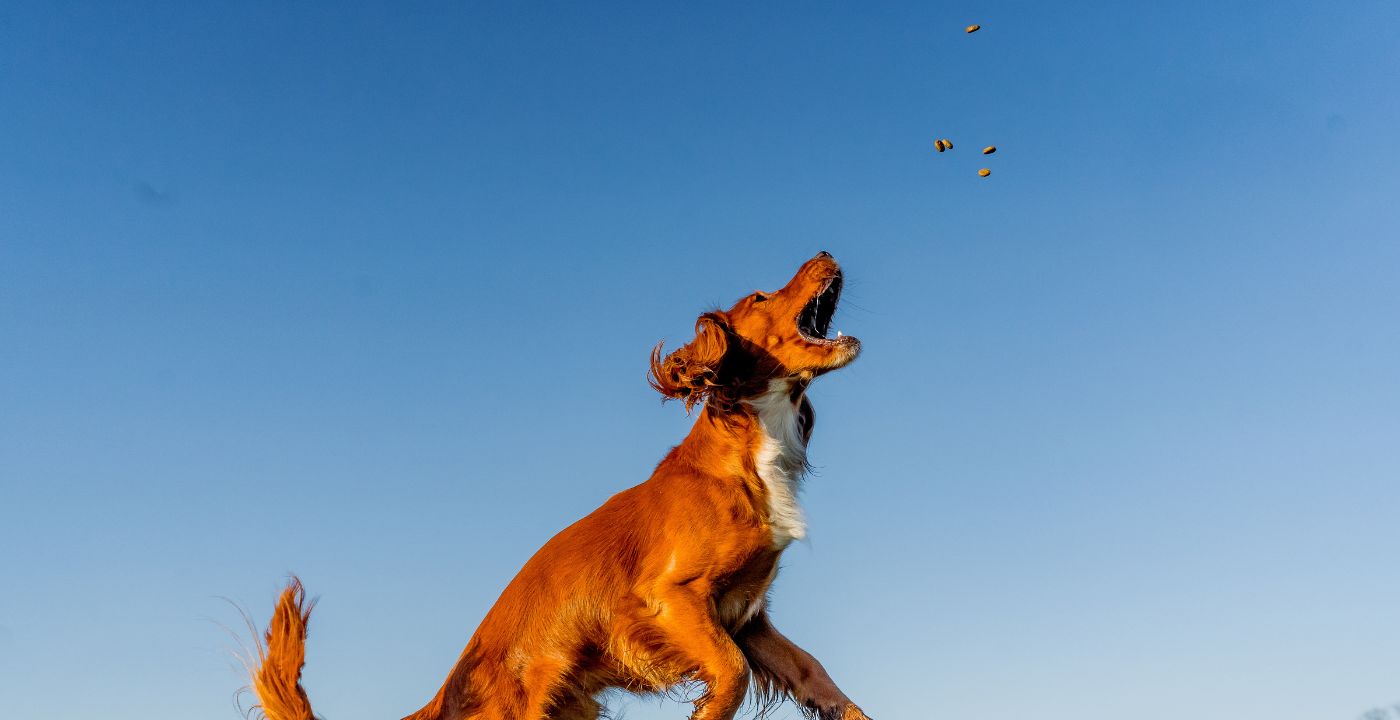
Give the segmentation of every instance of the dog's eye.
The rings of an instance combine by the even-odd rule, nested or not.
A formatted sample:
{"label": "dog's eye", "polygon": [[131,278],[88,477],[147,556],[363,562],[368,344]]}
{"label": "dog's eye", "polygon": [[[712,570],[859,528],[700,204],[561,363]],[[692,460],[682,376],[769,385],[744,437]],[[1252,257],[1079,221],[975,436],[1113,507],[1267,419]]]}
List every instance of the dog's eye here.
{"label": "dog's eye", "polygon": [[761,292],[755,292],[752,296],[752,300],[755,302],[762,302],[767,300],[768,296]]}

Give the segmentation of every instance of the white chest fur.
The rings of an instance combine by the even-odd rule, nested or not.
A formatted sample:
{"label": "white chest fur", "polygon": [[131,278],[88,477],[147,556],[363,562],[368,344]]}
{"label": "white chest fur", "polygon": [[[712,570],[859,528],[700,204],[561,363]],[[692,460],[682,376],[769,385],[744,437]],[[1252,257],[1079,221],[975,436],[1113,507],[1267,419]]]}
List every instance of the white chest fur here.
{"label": "white chest fur", "polygon": [[746,402],[756,411],[763,436],[755,458],[758,474],[766,488],[769,519],[775,547],[783,550],[791,541],[805,538],[805,520],[797,497],[803,474],[806,469],[806,445],[798,407],[791,397],[792,386],[790,380],[774,380],[769,382],[768,391]]}

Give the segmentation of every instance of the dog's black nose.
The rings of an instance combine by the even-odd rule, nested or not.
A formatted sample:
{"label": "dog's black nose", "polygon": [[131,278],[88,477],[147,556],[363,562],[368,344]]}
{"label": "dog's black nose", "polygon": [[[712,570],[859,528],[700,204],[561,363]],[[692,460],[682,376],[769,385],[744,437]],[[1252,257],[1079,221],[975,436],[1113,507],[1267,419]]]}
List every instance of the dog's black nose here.
{"label": "dog's black nose", "polygon": [[828,258],[832,257],[832,254],[824,250],[818,253],[816,257],[823,258]]}

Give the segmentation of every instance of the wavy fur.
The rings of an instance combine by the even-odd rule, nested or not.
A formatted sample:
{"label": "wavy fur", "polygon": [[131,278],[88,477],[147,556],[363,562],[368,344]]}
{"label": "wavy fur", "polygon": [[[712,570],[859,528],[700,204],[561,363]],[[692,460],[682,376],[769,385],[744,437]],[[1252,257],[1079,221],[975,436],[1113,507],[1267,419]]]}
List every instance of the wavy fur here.
{"label": "wavy fur", "polygon": [[[766,599],[783,549],[806,532],[796,498],[813,416],[804,392],[816,376],[849,363],[860,351],[854,338],[824,339],[839,293],[841,271],[826,252],[803,265],[781,291],[749,295],[729,309],[700,315],[693,340],[665,356],[659,344],[651,353],[648,382],[664,396],[703,408],[688,436],[667,454],[647,481],[622,492],[548,541],[521,569],[485,617],[434,697],[409,720],[596,720],[604,712],[596,698],[613,688],[645,694],[695,688],[693,720],[731,720],[751,691],[760,713],[787,697],[821,720],[869,720],[839,689],[818,662],[772,627]],[[268,720],[311,720],[315,717],[300,681],[310,609],[301,582],[294,577],[280,598],[252,673],[253,689]]]}

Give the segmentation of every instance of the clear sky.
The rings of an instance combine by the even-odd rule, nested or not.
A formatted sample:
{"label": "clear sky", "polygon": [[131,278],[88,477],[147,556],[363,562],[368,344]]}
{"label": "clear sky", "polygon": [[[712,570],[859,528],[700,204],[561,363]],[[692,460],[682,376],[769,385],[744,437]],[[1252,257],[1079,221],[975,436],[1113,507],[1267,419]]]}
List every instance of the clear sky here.
{"label": "clear sky", "polygon": [[[332,720],[399,717],[427,701],[504,583],[549,535],[646,475],[690,420],[644,384],[645,359],[658,339],[683,340],[699,311],[784,282],[801,261],[825,248],[845,264],[849,287],[836,327],[865,341],[863,358],[813,386],[817,423],[805,500],[812,539],[789,550],[773,598],[775,618],[877,719],[1346,720],[1400,698],[1400,4],[1369,2],[501,3],[6,3],[0,12],[0,682],[5,718],[235,719],[230,597],[263,622],[285,573],[296,571],[323,600],[313,623],[306,683],[318,710]],[[620,704],[633,720],[683,717],[685,708],[652,700]]]}

